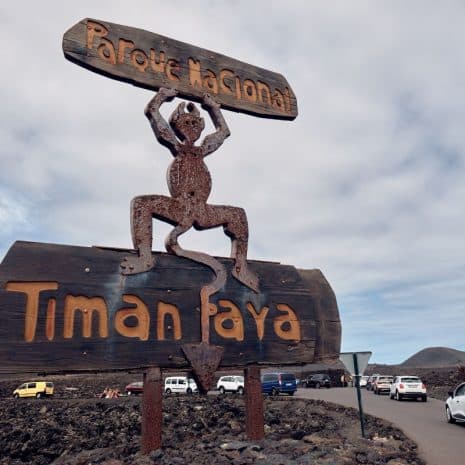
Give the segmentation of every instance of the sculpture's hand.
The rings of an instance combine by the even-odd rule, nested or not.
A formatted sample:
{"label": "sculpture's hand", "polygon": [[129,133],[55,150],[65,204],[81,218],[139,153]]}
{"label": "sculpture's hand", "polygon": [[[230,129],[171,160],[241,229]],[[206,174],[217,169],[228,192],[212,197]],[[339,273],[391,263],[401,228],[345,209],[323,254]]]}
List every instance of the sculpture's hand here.
{"label": "sculpture's hand", "polygon": [[147,105],[144,111],[145,115],[149,117],[152,111],[158,110],[162,103],[168,101],[173,100],[176,95],[178,94],[177,90],[171,88],[167,88],[161,87],[155,95]]}
{"label": "sculpture's hand", "polygon": [[157,96],[163,101],[169,101],[176,97],[178,93],[176,89],[170,88],[161,87],[158,91]]}
{"label": "sculpture's hand", "polygon": [[218,109],[220,108],[220,104],[215,101],[211,95],[207,93],[207,94],[204,95],[203,100],[203,106],[212,108],[213,109]]}

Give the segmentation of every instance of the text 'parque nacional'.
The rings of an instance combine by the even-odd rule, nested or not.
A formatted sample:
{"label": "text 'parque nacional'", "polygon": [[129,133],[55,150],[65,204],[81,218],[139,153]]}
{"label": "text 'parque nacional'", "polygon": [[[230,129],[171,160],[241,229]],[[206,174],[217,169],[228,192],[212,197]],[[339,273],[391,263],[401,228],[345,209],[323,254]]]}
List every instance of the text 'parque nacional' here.
{"label": "text 'parque nacional'", "polygon": [[138,86],[156,90],[162,87],[170,87],[176,89],[180,96],[199,101],[205,93],[210,93],[224,108],[250,113],[254,115],[280,119],[294,119],[297,115],[297,105],[295,96],[289,84],[282,75],[247,64],[231,58],[150,32],[97,20],[85,19],[69,30],[63,37],[63,49],[66,57],[77,64],[116,79],[126,81]]}

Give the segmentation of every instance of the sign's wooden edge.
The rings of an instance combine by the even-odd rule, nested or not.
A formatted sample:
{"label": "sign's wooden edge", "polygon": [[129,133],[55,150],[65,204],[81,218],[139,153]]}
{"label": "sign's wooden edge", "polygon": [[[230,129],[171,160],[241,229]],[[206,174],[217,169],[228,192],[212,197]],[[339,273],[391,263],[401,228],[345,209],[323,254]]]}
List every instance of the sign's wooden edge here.
{"label": "sign's wooden edge", "polygon": [[[106,26],[131,30],[137,33],[154,36],[169,43],[196,50],[209,54],[211,58],[222,59],[254,71],[255,74],[265,73],[270,76],[287,87],[290,93],[290,98],[292,102],[290,113],[284,113],[277,111],[272,111],[267,107],[255,105],[256,111],[246,106],[234,106],[216,96],[222,108],[232,111],[269,119],[294,120],[298,115],[297,98],[292,88],[287,80],[282,74],[246,63],[240,60],[226,56],[226,55],[196,46],[149,31],[142,29],[118,24],[93,18],[84,18],[66,31],[63,37],[62,43],[62,47],[65,58],[77,65],[112,79],[129,83],[135,86],[149,90],[158,90],[160,86],[156,86],[136,80],[130,77],[121,75],[105,69],[105,65],[100,62],[97,66],[94,60],[89,60],[87,54],[82,51],[82,48],[75,46],[75,42],[70,37],[80,28],[86,28],[87,21],[94,21],[102,24]],[[200,92],[196,95],[187,93],[175,86],[171,86],[179,91],[179,97],[186,98],[201,103],[204,92]]]}

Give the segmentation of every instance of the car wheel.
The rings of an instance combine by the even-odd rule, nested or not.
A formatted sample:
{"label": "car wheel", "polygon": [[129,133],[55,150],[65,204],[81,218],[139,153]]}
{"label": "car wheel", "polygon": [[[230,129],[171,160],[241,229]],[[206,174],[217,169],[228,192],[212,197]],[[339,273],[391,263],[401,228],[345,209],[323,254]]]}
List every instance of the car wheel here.
{"label": "car wheel", "polygon": [[222,386],[220,386],[219,390],[220,394],[224,395],[225,393],[225,388]]}
{"label": "car wheel", "polygon": [[172,391],[171,390],[170,388],[167,388],[165,391],[166,394],[169,395],[170,395]]}
{"label": "car wheel", "polygon": [[394,399],[394,395],[391,393],[389,393],[389,397],[392,401]]}
{"label": "car wheel", "polygon": [[401,394],[397,391],[396,390],[395,398],[397,401],[401,401],[402,399],[402,398]]}
{"label": "car wheel", "polygon": [[192,392],[192,388],[188,387],[186,391],[187,395],[191,395],[193,391]]}
{"label": "car wheel", "polygon": [[237,390],[237,392],[239,395],[243,395],[244,393],[244,389],[241,385]]}
{"label": "car wheel", "polygon": [[278,394],[278,390],[276,388],[272,388],[271,393],[270,391],[270,396],[277,396]]}
{"label": "car wheel", "polygon": [[318,381],[315,385],[316,390],[317,389],[320,389],[320,384]]}
{"label": "car wheel", "polygon": [[456,421],[453,417],[450,411],[449,407],[446,406],[446,416],[448,423],[454,424]]}
{"label": "car wheel", "polygon": [[293,396],[295,392],[296,391],[291,391],[293,392],[289,392],[289,396]]}
{"label": "car wheel", "polygon": [[19,394],[16,393],[16,395],[15,393],[13,397],[16,399],[20,398],[19,397]]}
{"label": "car wheel", "polygon": [[427,402],[427,396],[423,396],[422,398],[422,402]]}
{"label": "car wheel", "polygon": [[43,393],[37,392],[35,397],[38,399],[42,398],[43,397]]}

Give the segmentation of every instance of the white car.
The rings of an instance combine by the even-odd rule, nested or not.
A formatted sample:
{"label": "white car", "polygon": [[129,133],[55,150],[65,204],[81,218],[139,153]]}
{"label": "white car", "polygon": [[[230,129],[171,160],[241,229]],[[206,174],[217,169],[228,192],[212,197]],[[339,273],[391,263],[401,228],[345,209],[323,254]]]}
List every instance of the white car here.
{"label": "white car", "polygon": [[384,375],[380,375],[375,378],[373,383],[372,384],[372,390],[374,394],[379,395],[384,392],[389,393],[390,391],[392,381],[393,383],[393,378],[392,376]]}
{"label": "white car", "polygon": [[446,402],[446,418],[449,423],[461,422],[465,422],[465,383],[461,383],[454,391],[449,392],[449,397]]}
{"label": "white car", "polygon": [[191,394],[198,391],[198,389],[194,379],[183,376],[178,376],[174,377],[166,377],[164,385],[164,390],[165,394],[178,393],[187,394]]}
{"label": "white car", "polygon": [[427,393],[425,384],[421,380],[421,379],[415,376],[405,376],[396,376],[393,381],[390,388],[390,398],[400,401],[405,398],[417,399],[420,398],[423,402],[427,402]]}
{"label": "white car", "polygon": [[217,389],[223,394],[228,391],[232,392],[236,392],[242,395],[244,392],[244,377],[235,375],[233,376],[224,376],[220,377],[217,383]]}
{"label": "white car", "polygon": [[361,376],[360,379],[359,384],[360,382],[360,387],[365,387],[366,389],[367,383],[369,376]]}

